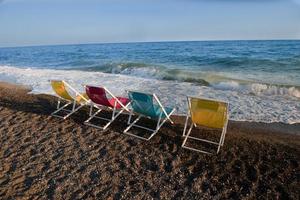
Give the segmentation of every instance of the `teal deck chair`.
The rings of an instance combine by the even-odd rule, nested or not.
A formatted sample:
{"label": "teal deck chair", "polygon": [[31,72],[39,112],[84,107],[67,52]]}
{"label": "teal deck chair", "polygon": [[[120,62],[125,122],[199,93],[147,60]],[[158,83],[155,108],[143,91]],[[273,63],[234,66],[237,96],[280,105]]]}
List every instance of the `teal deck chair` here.
{"label": "teal deck chair", "polygon": [[[173,121],[169,117],[175,112],[175,108],[173,108],[163,107],[157,96],[154,94],[150,94],[139,92],[131,91],[127,91],[130,101],[132,109],[129,116],[127,124],[129,125],[124,131],[124,133],[144,140],[149,140],[158,132],[160,128],[167,120],[171,122],[173,125]],[[135,124],[141,119],[141,117],[149,118],[155,120],[157,120],[156,128],[152,129],[139,125]],[[134,127],[132,126],[136,127],[151,131],[151,135],[148,138],[136,135],[128,132],[130,128]],[[131,121],[132,115],[135,114],[139,116],[132,122]]]}

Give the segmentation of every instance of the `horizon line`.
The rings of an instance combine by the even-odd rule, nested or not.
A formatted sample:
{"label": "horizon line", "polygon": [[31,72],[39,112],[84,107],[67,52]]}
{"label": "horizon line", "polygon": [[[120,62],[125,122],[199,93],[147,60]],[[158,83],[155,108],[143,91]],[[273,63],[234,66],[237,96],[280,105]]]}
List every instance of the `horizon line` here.
{"label": "horizon line", "polygon": [[300,41],[300,39],[210,39],[212,40],[209,39],[205,40],[171,40],[151,41],[138,41],[118,42],[97,42],[77,43],[71,43],[51,44],[45,44],[31,45],[11,46],[5,46],[1,47],[0,45],[0,49],[5,48],[17,48],[36,47],[56,46],[63,46],[82,45],[92,45],[111,44],[130,44],[149,43],[171,43],[190,42],[217,42],[244,41]]}

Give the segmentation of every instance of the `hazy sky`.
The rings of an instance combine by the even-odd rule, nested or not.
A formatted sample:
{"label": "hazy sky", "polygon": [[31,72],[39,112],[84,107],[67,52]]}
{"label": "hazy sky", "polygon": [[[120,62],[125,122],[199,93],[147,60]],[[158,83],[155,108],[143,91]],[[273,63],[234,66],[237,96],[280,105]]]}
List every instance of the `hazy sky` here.
{"label": "hazy sky", "polygon": [[300,0],[97,0],[0,0],[0,46],[19,46],[30,45],[84,43],[119,42],[152,41],[204,40],[264,39],[300,39]]}

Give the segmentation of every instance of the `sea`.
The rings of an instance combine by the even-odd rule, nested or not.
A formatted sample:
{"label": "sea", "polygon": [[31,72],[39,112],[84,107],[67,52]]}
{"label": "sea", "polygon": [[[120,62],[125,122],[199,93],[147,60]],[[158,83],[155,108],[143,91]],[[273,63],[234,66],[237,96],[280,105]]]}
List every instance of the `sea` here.
{"label": "sea", "polygon": [[126,95],[125,90],[135,90],[154,93],[158,96],[164,106],[177,108],[177,115],[185,115],[187,111],[187,96],[217,99],[229,102],[230,106],[230,119],[238,121],[250,121],[270,123],[275,122],[280,122],[289,124],[300,123],[300,40],[276,40],[272,41],[205,41],[171,42],[120,43],[62,45],[19,47],[0,48],[0,80],[30,86],[35,94],[43,93],[54,94],[49,83],[53,79],[63,79],[80,91],[84,91],[84,85],[105,86],[116,95],[122,96]]}

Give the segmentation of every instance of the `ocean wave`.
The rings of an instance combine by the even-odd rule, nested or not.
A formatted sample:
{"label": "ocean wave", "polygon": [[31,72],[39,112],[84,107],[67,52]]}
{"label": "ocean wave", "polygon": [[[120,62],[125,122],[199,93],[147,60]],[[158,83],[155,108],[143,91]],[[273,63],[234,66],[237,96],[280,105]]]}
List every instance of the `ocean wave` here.
{"label": "ocean wave", "polygon": [[157,65],[142,63],[130,62],[125,63],[112,63],[82,68],[69,68],[72,69],[87,71],[95,71],[114,74],[120,74],[133,76],[145,78],[149,78],[163,80],[169,80],[183,82],[187,82],[202,85],[208,86],[209,82],[202,78],[203,73],[199,72],[181,69],[171,69],[166,67],[162,65]]}
{"label": "ocean wave", "polygon": [[281,86],[271,85],[256,83],[255,84],[251,84],[250,88],[252,92],[256,95],[260,95],[262,94],[267,95],[271,95],[290,96],[300,98],[300,89],[293,86],[294,87],[287,87]]}
{"label": "ocean wave", "polygon": [[[239,87],[245,87],[233,82],[225,83],[220,83],[211,87],[203,86],[184,82],[168,81],[164,81],[156,79],[150,79],[131,76],[120,74],[111,74],[100,72],[95,72],[72,70],[38,69],[34,68],[22,68],[7,66],[0,66],[0,81],[6,81],[31,86],[33,89],[32,93],[38,93],[53,94],[48,80],[55,79],[62,79],[68,81],[72,86],[80,91],[83,91],[83,84],[99,85],[108,87],[115,95],[125,95],[125,89],[130,90],[138,90],[157,94],[164,105],[178,108],[176,114],[186,114],[187,111],[186,96],[196,96],[224,100],[230,102],[230,119],[239,121],[274,122],[280,122],[292,124],[295,123],[300,123],[300,114],[299,99],[289,98],[285,96],[275,95],[262,95],[269,87],[254,85],[253,91],[261,92],[261,95],[252,95],[246,92],[237,92]],[[294,93],[296,90],[290,88],[288,91]]]}
{"label": "ocean wave", "polygon": [[259,83],[242,84],[235,81],[230,81],[226,82],[221,82],[213,84],[212,85],[213,88],[221,90],[227,90],[236,91],[242,93],[260,96],[263,95],[267,96],[271,95],[272,96],[283,96],[300,98],[300,88],[295,86],[275,85]]}
{"label": "ocean wave", "polygon": [[231,68],[242,67],[246,68],[250,66],[259,66],[257,67],[266,66],[279,66],[284,64],[284,63],[277,60],[263,59],[264,58],[259,59],[259,58],[243,57],[239,56],[241,57],[231,57],[215,58],[211,59],[210,64],[216,65],[220,65],[222,67],[229,67]]}
{"label": "ocean wave", "polygon": [[129,62],[127,63],[111,63],[103,65],[83,68],[79,70],[90,71],[96,71],[113,74],[120,74],[134,76],[144,78],[149,78],[153,79],[173,81],[193,83],[193,84],[205,86],[210,86],[216,89],[223,90],[231,90],[253,95],[271,95],[288,96],[300,98],[300,87],[296,86],[282,85],[277,85],[266,83],[258,83],[252,80],[248,80],[232,78],[220,73],[208,71],[209,72],[201,71],[195,71],[184,69],[171,69],[166,67],[162,65],[156,65],[143,63]]}
{"label": "ocean wave", "polygon": [[[73,60],[72,60],[68,62],[63,62],[56,64],[55,63],[56,68],[60,67],[65,68],[63,67],[68,66],[79,67],[93,65],[94,63],[94,61],[87,60],[83,59],[75,59]],[[67,68],[69,67],[65,67]]]}

